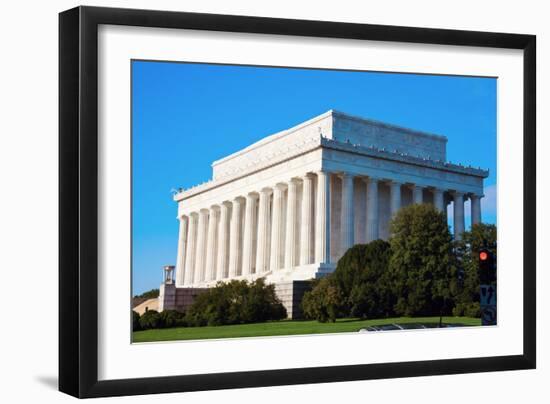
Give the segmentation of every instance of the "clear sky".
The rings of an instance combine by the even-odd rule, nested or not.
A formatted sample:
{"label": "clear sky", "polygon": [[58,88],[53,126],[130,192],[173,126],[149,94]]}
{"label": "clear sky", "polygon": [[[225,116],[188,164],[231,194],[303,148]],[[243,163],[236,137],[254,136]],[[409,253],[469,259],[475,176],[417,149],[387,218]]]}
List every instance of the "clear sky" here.
{"label": "clear sky", "polygon": [[[161,266],[170,264],[175,265],[178,234],[177,205],[172,199],[171,188],[186,188],[211,179],[211,162],[236,151],[268,135],[290,127],[332,109],[351,114],[447,136],[447,160],[454,162],[490,169],[490,176],[485,181],[485,196],[482,200],[483,222],[496,223],[496,99],[497,79],[488,78],[277,68],[161,62],[132,61],[133,233],[133,294],[159,287],[162,277]],[[469,215],[469,202],[465,211]]]}

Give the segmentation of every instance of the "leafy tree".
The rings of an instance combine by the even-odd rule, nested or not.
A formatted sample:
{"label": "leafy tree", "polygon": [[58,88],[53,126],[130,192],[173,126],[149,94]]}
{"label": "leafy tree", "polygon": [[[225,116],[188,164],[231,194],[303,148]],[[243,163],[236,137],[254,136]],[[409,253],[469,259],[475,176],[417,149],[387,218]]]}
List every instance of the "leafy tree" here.
{"label": "leafy tree", "polygon": [[389,265],[393,293],[398,298],[394,307],[396,314],[405,316],[426,315],[439,315],[450,313],[452,308],[451,291],[453,290],[457,272],[453,252],[452,238],[447,225],[444,214],[428,204],[414,204],[400,209],[390,224],[391,235],[390,242],[392,253]]}
{"label": "leafy tree", "polygon": [[149,299],[158,297],[160,292],[159,291],[158,287],[157,289],[152,289],[143,293],[139,295],[135,295],[134,298],[145,298]]}
{"label": "leafy tree", "polygon": [[343,302],[344,298],[342,292],[337,285],[333,282],[331,277],[328,276],[320,280],[313,280],[313,288],[305,293],[302,300],[302,307],[305,318],[315,319],[321,322],[335,322],[336,318],[340,316],[343,306]]}
{"label": "leafy tree", "polygon": [[472,226],[471,230],[463,233],[461,240],[456,242],[456,253],[460,268],[458,286],[455,292],[456,307],[453,311],[453,315],[465,315],[473,317],[480,317],[479,295],[478,251],[484,247],[490,250],[493,254],[496,261],[497,253],[496,241],[497,233],[496,225],[480,223]]}
{"label": "leafy tree", "polygon": [[391,253],[389,243],[381,240],[377,240],[368,244],[356,245],[349,249],[339,261],[335,270],[332,274],[319,281],[315,281],[312,290],[304,295],[302,306],[306,317],[316,319],[322,322],[335,321],[336,317],[345,316],[368,318],[380,318],[392,314],[395,300],[390,289],[387,269]]}
{"label": "leafy tree", "polygon": [[389,286],[389,278],[388,267],[391,254],[390,244],[382,240],[376,240],[368,244],[356,245],[349,249],[339,261],[336,269],[332,276],[333,281],[344,294],[344,314],[352,317],[375,318],[386,317],[392,314],[395,299]]}

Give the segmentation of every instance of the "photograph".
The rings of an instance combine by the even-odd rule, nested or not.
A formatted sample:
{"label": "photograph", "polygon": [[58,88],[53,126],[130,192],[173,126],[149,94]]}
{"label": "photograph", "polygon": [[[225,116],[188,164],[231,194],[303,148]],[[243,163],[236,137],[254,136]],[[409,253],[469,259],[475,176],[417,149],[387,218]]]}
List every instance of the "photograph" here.
{"label": "photograph", "polygon": [[131,308],[131,343],[235,338],[270,337],[339,333],[417,332],[497,325],[497,77],[401,73],[389,72],[136,59],[130,60],[131,78]]}
{"label": "photograph", "polygon": [[6,306],[1,347],[3,381],[0,401],[7,403],[69,404],[84,398],[100,403],[187,404],[330,404],[351,401],[463,404],[465,400],[505,403],[526,400],[545,403],[550,377],[550,327],[544,307],[550,307],[550,271],[545,269],[550,240],[550,213],[545,207],[550,191],[544,174],[550,173],[550,113],[550,77],[550,26],[543,2],[478,2],[453,6],[440,1],[324,2],[231,0],[143,1],[95,0],[86,6],[72,0],[48,1],[3,3],[2,124],[0,170],[3,174],[1,280]]}

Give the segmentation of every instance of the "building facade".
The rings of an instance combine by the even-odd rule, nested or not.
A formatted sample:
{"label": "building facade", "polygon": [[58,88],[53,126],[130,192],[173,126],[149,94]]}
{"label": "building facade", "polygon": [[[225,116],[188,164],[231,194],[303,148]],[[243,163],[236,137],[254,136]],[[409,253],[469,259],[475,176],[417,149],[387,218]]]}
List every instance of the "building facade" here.
{"label": "building facade", "polygon": [[428,203],[445,212],[452,203],[454,236],[459,239],[465,228],[465,200],[470,199],[472,225],[481,221],[481,199],[483,195],[483,179],[489,175],[487,170],[446,162],[446,137],[413,130],[349,115],[331,110],[292,128],[269,136],[212,164],[213,180],[176,193],[174,199],[178,204],[179,235],[175,281],[175,288],[205,288],[224,280],[265,278],[270,283],[281,284],[320,277],[334,270],[336,262],[352,245],[389,237],[389,220],[403,206],[416,203]]}

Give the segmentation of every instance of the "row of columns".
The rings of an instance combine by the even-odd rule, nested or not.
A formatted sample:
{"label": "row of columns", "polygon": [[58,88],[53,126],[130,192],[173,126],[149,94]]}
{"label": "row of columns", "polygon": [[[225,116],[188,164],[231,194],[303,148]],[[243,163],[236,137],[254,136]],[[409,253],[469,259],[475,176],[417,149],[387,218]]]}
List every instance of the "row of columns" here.
{"label": "row of columns", "polygon": [[[271,271],[319,262],[328,262],[329,224],[329,179],[328,174],[320,171],[317,175],[317,199],[314,200],[314,177],[310,174],[301,177],[302,187],[302,199],[299,207],[297,197],[298,179],[294,178],[286,183],[279,183],[272,187],[210,207],[180,218],[176,282],[178,286],[194,284],[205,281],[211,281]],[[314,208],[317,213],[314,224]],[[298,211],[301,219],[298,227]],[[244,218],[242,215],[244,202]]]}
{"label": "row of columns", "polygon": [[[317,191],[314,196],[314,176],[310,174],[301,177],[302,189],[301,205],[298,204],[298,179],[294,179],[211,207],[180,218],[178,253],[176,269],[176,284],[180,286],[243,276],[316,263],[321,264],[330,262],[330,173],[322,171],[316,173]],[[354,245],[354,175],[343,172],[341,196],[340,247],[344,252]],[[379,239],[379,180],[371,177],[360,177],[366,181],[366,242]],[[464,193],[453,192],[454,234],[458,240],[464,231]],[[390,186],[390,213],[392,218],[402,206],[401,195],[402,183],[391,181]],[[480,196],[470,194],[472,224],[481,223]],[[432,189],[434,206],[442,212],[446,209],[443,189]],[[423,203],[423,187],[412,185],[412,203]],[[301,221],[298,226],[298,213]]]}

